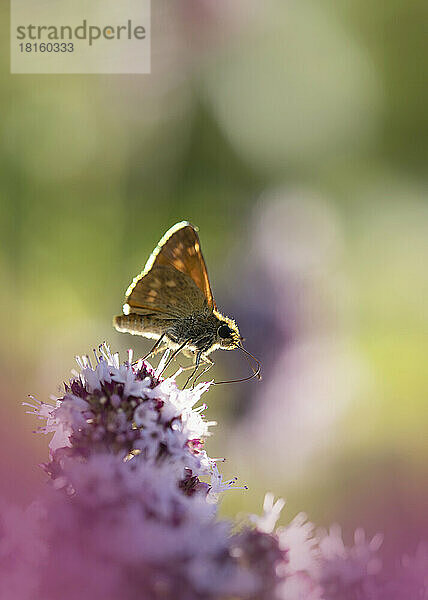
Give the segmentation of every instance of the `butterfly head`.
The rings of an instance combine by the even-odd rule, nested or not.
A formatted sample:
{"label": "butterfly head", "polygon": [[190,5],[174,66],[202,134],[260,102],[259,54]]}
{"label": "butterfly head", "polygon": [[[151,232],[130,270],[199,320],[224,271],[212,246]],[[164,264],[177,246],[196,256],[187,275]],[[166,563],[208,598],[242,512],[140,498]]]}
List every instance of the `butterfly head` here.
{"label": "butterfly head", "polygon": [[217,341],[219,345],[222,349],[233,350],[241,345],[242,338],[240,334],[239,330],[235,322],[231,319],[218,314],[219,318],[219,324],[217,330]]}
{"label": "butterfly head", "polygon": [[[250,376],[243,378],[232,380],[218,382],[214,382],[217,384],[232,383],[246,381],[255,377],[260,380],[261,378],[260,372],[261,368],[260,362],[249,352],[244,347],[242,343],[244,339],[240,334],[239,330],[235,322],[231,319],[222,315],[214,310],[214,314],[217,318],[217,343],[216,347],[228,350],[240,349],[245,354],[253,372]],[[251,359],[256,366],[254,367],[249,359]]]}

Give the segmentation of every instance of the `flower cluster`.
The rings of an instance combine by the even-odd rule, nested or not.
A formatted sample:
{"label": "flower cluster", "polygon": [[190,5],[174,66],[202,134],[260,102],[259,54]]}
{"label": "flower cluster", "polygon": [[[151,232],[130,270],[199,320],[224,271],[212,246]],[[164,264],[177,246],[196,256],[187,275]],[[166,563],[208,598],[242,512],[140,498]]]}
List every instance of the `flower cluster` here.
{"label": "flower cluster", "polygon": [[75,493],[66,500],[54,491],[45,502],[47,513],[44,530],[50,553],[50,568],[40,581],[40,597],[69,599],[82,598],[124,599],[140,598],[147,599],[168,598],[182,600],[217,597],[217,591],[221,589],[229,596],[241,589],[251,591],[256,583],[250,570],[230,555],[230,524],[214,520],[212,507],[202,494],[186,495],[178,485],[170,465],[156,465],[134,460],[124,462],[116,455],[98,454],[90,457],[85,463],[75,462],[64,467]]}
{"label": "flower cluster", "polygon": [[215,460],[208,457],[202,446],[209,427],[200,408],[194,408],[209,385],[204,383],[192,390],[179,390],[173,378],[164,380],[143,361],[133,365],[131,355],[123,365],[105,346],[101,347],[93,367],[87,357],[79,360],[80,370],[65,388],[65,394],[52,405],[31,403],[32,411],[46,422],[40,431],[53,434],[50,446],[50,460],[44,467],[53,480],[43,496],[26,511],[7,508],[0,511],[0,600],[117,600],[366,600],[427,600],[428,551],[422,545],[415,558],[404,558],[392,577],[387,575],[378,554],[383,539],[378,534],[370,540],[358,529],[352,547],[345,546],[339,527],[320,532],[301,514],[285,527],[276,527],[284,502],[266,494],[262,516],[253,516],[239,528],[215,515],[218,495],[235,484],[235,480],[223,482]]}
{"label": "flower cluster", "polygon": [[148,364],[141,360],[133,366],[131,351],[126,362],[121,365],[117,354],[112,354],[106,345],[102,345],[94,355],[96,364],[92,366],[90,358],[86,356],[77,359],[81,371],[65,387],[65,395],[56,401],[54,406],[34,400],[34,404],[28,404],[34,414],[47,422],[39,431],[54,434],[50,443],[50,461],[43,466],[53,479],[61,478],[65,484],[63,464],[66,458],[85,460],[95,454],[114,454],[123,459],[138,457],[149,465],[169,463],[181,480],[181,487],[189,493],[204,487],[198,477],[212,474],[214,483],[218,480],[214,461],[210,460],[203,448],[204,439],[209,433],[209,427],[215,423],[205,421],[202,412],[206,406],[194,407],[210,384],[200,384],[192,390],[179,390],[173,378],[163,380]]}
{"label": "flower cluster", "polygon": [[39,529],[43,531],[47,570],[41,567],[37,593],[44,598],[136,598],[161,598],[188,599],[230,597],[268,597],[266,589],[273,590],[278,580],[272,555],[284,560],[286,553],[279,549],[276,538],[252,527],[232,535],[231,522],[216,520],[216,502],[220,494],[235,484],[236,479],[224,482],[215,460],[208,457],[202,446],[212,424],[204,419],[205,405],[195,406],[210,384],[201,384],[190,390],[180,390],[173,379],[163,379],[150,366],[142,360],[132,365],[132,354],[124,364],[105,345],[100,347],[93,366],[88,356],[77,359],[80,370],[65,387],[65,394],[52,405],[34,401],[29,404],[32,413],[45,421],[39,432],[52,435],[49,461],[43,466],[55,484],[42,502],[43,510],[39,520]]}

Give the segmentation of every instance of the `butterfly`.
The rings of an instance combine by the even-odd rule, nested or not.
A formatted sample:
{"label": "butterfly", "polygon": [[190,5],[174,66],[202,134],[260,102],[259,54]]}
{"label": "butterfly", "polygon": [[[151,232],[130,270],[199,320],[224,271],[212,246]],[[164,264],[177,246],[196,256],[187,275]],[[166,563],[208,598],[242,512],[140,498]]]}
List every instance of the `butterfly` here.
{"label": "butterfly", "polygon": [[218,383],[229,383],[248,380],[256,376],[260,379],[260,364],[242,345],[243,339],[234,320],[221,314],[218,310],[214,300],[197,230],[190,222],[183,221],[170,228],[161,239],[149,258],[142,272],[134,278],[126,291],[122,314],[114,318],[113,324],[118,331],[153,339],[157,342],[145,358],[169,348],[173,352],[164,368],[181,352],[186,356],[194,358],[194,362],[189,368],[192,372],[185,385],[195,376],[200,365],[205,367],[194,380],[193,384],[214,364],[208,355],[217,349],[231,350],[240,349],[257,363],[257,369],[252,368],[253,374],[246,378]]}

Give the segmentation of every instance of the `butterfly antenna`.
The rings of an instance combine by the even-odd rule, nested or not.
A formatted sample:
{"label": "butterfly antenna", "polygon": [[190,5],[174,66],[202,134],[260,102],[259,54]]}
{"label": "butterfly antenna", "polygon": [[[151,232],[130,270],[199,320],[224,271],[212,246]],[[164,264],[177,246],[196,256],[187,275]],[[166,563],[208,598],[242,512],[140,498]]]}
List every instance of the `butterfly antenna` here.
{"label": "butterfly antenna", "polygon": [[[250,376],[243,378],[238,379],[219,382],[214,382],[215,385],[242,382],[250,380],[255,377],[259,380],[261,380],[261,374],[260,376],[261,369],[261,365],[259,361],[249,352],[241,345],[237,347],[242,350],[246,355],[247,360],[253,372]],[[255,361],[257,368],[255,369],[251,363],[249,357]]]}

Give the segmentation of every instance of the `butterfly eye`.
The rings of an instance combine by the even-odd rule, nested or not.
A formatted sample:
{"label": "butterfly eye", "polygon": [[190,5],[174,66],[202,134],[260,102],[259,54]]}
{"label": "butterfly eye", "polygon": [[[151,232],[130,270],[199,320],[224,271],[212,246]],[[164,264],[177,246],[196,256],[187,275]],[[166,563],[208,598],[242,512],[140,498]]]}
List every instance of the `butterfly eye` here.
{"label": "butterfly eye", "polygon": [[221,325],[218,329],[218,333],[219,337],[224,339],[232,336],[232,330],[226,325]]}

